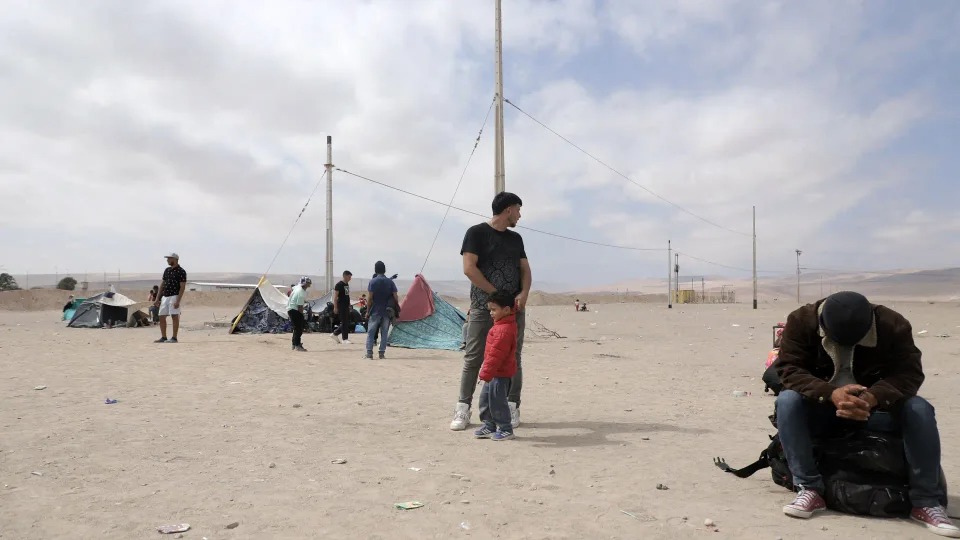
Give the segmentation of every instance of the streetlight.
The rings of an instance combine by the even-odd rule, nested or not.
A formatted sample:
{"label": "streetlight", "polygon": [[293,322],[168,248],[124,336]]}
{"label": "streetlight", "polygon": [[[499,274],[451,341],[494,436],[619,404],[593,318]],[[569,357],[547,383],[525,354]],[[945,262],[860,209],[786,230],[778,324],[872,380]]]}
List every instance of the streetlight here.
{"label": "streetlight", "polygon": [[796,269],[797,275],[797,301],[799,305],[801,303],[800,296],[800,263],[799,259],[802,251],[796,248],[797,265]]}

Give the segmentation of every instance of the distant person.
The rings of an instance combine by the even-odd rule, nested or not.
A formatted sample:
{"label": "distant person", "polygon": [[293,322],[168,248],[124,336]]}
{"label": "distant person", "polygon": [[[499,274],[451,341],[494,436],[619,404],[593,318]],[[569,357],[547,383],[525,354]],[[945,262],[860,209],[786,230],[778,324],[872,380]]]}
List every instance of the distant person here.
{"label": "distant person", "polygon": [[577,299],[575,301],[575,311],[579,311],[580,307],[580,301],[581,300]]}
{"label": "distant person", "polygon": [[307,352],[302,343],[302,335],[306,326],[306,321],[304,315],[304,311],[307,295],[307,290],[312,284],[311,278],[307,277],[302,277],[298,285],[293,288],[288,300],[287,305],[288,315],[293,327],[292,346],[292,350],[300,352]]}
{"label": "distant person", "polygon": [[[178,343],[177,339],[179,327],[181,310],[181,303],[186,290],[187,274],[184,268],[179,265],[179,255],[174,252],[165,256],[168,266],[164,271],[159,289],[161,293],[161,297],[155,301],[154,305],[158,308],[160,322],[161,338],[154,342],[158,343]],[[172,317],[172,337],[167,338],[167,316]]]}
{"label": "distant person", "polygon": [[64,314],[67,310],[72,308],[74,300],[74,295],[70,295],[66,303],[63,307],[62,311],[63,311]]}
{"label": "distant person", "polygon": [[338,339],[336,328],[332,335],[333,339],[338,343],[349,345],[351,344],[348,338],[352,322],[351,317],[350,289],[349,284],[352,278],[352,273],[348,270],[343,272],[342,276],[342,280],[337,283],[334,288],[333,304],[334,314],[339,323],[339,330],[340,336]]}
{"label": "distant person", "polygon": [[913,506],[910,517],[938,535],[960,539],[960,529],[951,522],[945,509],[947,498],[946,484],[941,483],[941,442],[933,405],[916,394],[924,380],[920,350],[915,346],[911,325],[901,314],[884,306],[872,304],[860,293],[843,291],[797,309],[789,315],[781,339],[777,371],[784,387],[776,399],[776,415],[781,443],[798,493],[793,502],[783,507],[783,512],[791,517],[808,518],[826,508],[824,480],[817,466],[812,437],[859,429],[901,432],[909,474],[909,498]]}
{"label": "distant person", "polygon": [[398,303],[398,291],[395,282],[384,275],[386,271],[385,264],[381,261],[376,261],[374,278],[368,283],[368,292],[370,296],[370,304],[367,309],[368,315],[365,359],[373,359],[373,347],[379,333],[379,348],[378,359],[384,359],[388,341],[388,337],[391,321],[389,309],[394,303]]}
{"label": "distant person", "polygon": [[580,311],[583,312],[587,312],[588,310],[587,303],[585,302],[583,302],[580,307]]}
{"label": "distant person", "polygon": [[511,390],[512,378],[517,370],[517,337],[518,331],[513,308],[516,300],[514,294],[498,290],[489,296],[488,304],[489,313],[494,322],[486,338],[484,351],[484,360],[478,376],[484,383],[479,400],[479,417],[483,425],[474,433],[477,438],[489,438],[496,441],[502,441],[514,438],[511,410],[508,404],[508,396]]}
{"label": "distant person", "polygon": [[151,316],[153,324],[159,322],[159,308],[155,304],[159,297],[159,287],[154,285],[148,294],[148,301],[150,304],[148,310]]}
{"label": "distant person", "polygon": [[519,408],[522,385],[522,367],[521,356],[525,323],[525,308],[532,282],[532,275],[521,235],[508,229],[515,228],[521,216],[522,200],[514,193],[502,192],[495,196],[491,205],[493,216],[489,221],[470,227],[465,234],[461,251],[464,273],[471,282],[470,295],[471,299],[463,366],[460,379],[459,397],[450,429],[457,431],[465,430],[470,421],[472,400],[483,359],[487,334],[494,324],[487,306],[490,293],[501,291],[516,295],[517,349],[516,353],[517,369],[512,382],[508,399],[512,426],[517,427],[520,422]]}

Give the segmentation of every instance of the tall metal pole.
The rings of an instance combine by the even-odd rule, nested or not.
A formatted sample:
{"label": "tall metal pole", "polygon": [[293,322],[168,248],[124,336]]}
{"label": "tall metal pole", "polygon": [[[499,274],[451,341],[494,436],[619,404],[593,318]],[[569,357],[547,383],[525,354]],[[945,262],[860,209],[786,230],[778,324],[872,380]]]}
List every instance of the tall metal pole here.
{"label": "tall metal pole", "polygon": [[672,241],[668,240],[668,297],[668,309],[672,309],[672,255],[671,242]]}
{"label": "tall metal pole", "polygon": [[679,254],[677,253],[674,254],[675,262],[674,266],[675,278],[674,282],[675,288],[675,292],[676,290],[675,296],[676,302],[681,304],[679,294],[679,260],[678,262]]}
{"label": "tall metal pole", "polygon": [[496,0],[495,29],[496,42],[495,49],[495,161],[495,194],[505,191],[504,137],[503,116],[503,85],[502,52],[501,5],[501,0]]}
{"label": "tall metal pole", "polygon": [[331,291],[334,285],[333,278],[333,224],[332,213],[333,209],[332,196],[333,190],[332,175],[333,171],[332,154],[332,136],[327,135],[327,156],[325,168],[327,182],[326,191],[326,255],[325,278],[325,288],[327,292]]}
{"label": "tall metal pole", "polygon": [[753,205],[753,264],[752,268],[753,274],[753,308],[755,311],[758,307],[758,292],[757,269],[757,253],[756,230],[756,207]]}
{"label": "tall metal pole", "polygon": [[797,303],[799,304],[801,303],[800,296],[800,267],[799,258],[802,253],[800,249],[795,250],[797,259],[797,265],[796,269],[797,277]]}

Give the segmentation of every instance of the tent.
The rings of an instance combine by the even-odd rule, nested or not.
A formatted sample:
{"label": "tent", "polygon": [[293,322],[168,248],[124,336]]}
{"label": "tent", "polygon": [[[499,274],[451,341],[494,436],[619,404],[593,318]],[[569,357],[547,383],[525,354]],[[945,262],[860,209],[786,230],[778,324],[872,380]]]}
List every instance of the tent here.
{"label": "tent", "polygon": [[76,312],[77,308],[79,308],[86,299],[87,298],[74,298],[70,303],[69,307],[63,311],[62,320],[65,321],[70,321],[73,317]]}
{"label": "tent", "polygon": [[423,276],[418,274],[403,300],[400,307],[400,316],[390,334],[388,342],[390,346],[417,349],[429,349],[458,350],[462,349],[463,337],[463,325],[466,319],[465,315],[434,292]]}
{"label": "tent", "polygon": [[137,302],[119,293],[109,292],[104,292],[84,300],[76,309],[67,326],[78,328],[99,328],[105,325],[109,326],[126,325],[129,317],[129,306],[137,305]]}
{"label": "tent", "polygon": [[287,308],[288,297],[282,292],[275,288],[264,276],[240,312],[235,318],[230,328],[230,333],[283,333],[292,331],[292,326],[288,319]]}

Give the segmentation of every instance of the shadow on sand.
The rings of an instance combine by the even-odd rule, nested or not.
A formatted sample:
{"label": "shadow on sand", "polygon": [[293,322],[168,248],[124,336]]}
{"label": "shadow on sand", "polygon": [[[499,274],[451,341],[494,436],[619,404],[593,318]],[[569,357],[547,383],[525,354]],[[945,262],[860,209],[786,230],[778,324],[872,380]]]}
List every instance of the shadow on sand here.
{"label": "shadow on sand", "polygon": [[620,445],[623,441],[609,439],[611,435],[638,433],[670,432],[690,434],[703,434],[711,431],[705,429],[681,427],[669,424],[653,423],[609,422],[584,421],[580,422],[545,422],[523,423],[520,429],[553,430],[577,430],[577,433],[550,435],[533,435],[519,434],[518,440],[531,443],[535,446],[548,447],[578,447],[612,445]]}

